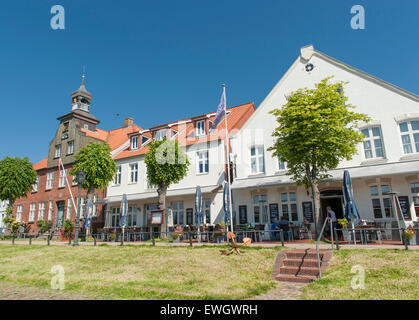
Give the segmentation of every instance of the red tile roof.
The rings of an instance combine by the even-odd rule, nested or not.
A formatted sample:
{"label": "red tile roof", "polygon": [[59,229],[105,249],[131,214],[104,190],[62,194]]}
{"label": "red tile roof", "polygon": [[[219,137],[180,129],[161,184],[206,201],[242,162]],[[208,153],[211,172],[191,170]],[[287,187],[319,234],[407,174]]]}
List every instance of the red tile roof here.
{"label": "red tile roof", "polygon": [[47,157],[43,159],[37,163],[33,165],[33,169],[37,171],[43,169],[45,169],[47,167],[47,163],[48,157]]}
{"label": "red tile roof", "polygon": [[[149,130],[160,128],[160,129],[167,128],[171,124],[170,128],[179,132],[176,138],[181,146],[187,146],[203,142],[207,142],[215,140],[225,139],[225,123],[223,119],[217,127],[217,129],[210,134],[205,136],[199,137],[194,137],[195,127],[193,121],[185,124],[179,124],[179,123],[193,119],[205,118],[209,118],[210,121],[213,121],[215,117],[215,112],[213,112],[181,120],[176,123],[167,123],[163,125],[155,126]],[[236,107],[227,108],[227,121],[229,134],[240,129],[247,120],[253,113],[255,109],[254,103],[247,103]],[[144,154],[148,152],[148,147],[144,145],[144,147],[131,151],[129,147],[113,158],[116,160]],[[149,132],[147,132],[147,136],[150,137]],[[211,114],[211,117],[207,116]]]}

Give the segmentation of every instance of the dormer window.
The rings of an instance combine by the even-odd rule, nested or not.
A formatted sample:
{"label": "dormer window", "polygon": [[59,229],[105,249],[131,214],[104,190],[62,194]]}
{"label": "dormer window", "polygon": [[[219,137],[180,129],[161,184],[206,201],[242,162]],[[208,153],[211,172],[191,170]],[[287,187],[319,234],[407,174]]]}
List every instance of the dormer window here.
{"label": "dormer window", "polygon": [[61,145],[56,145],[55,148],[55,158],[59,158],[61,155]]}
{"label": "dormer window", "polygon": [[69,128],[69,122],[65,122],[63,126],[63,132],[67,132]]}
{"label": "dormer window", "polygon": [[134,150],[138,149],[138,136],[135,136],[131,138],[131,149]]}
{"label": "dormer window", "polygon": [[206,134],[205,121],[206,120],[201,120],[196,122],[196,136],[204,136]]}
{"label": "dormer window", "polygon": [[155,132],[154,137],[155,140],[162,140],[167,137],[167,129],[162,129],[160,130]]}
{"label": "dormer window", "polygon": [[144,137],[146,136],[142,136],[142,145],[143,145],[150,139],[146,137]]}

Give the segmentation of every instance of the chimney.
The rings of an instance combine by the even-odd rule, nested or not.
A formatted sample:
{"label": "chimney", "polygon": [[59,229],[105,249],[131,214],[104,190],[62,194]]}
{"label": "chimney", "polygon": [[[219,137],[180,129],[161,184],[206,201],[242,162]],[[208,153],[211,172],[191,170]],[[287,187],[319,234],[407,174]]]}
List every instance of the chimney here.
{"label": "chimney", "polygon": [[134,119],[129,117],[125,118],[124,121],[123,128],[126,128],[132,125],[134,121]]}

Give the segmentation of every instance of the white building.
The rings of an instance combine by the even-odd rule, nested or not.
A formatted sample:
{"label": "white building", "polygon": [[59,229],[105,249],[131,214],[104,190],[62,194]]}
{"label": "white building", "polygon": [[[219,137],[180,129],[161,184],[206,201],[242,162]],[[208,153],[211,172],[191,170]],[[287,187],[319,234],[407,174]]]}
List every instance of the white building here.
{"label": "white building", "polygon": [[4,227],[3,219],[5,218],[6,214],[6,210],[8,205],[8,201],[6,200],[2,201],[0,201],[0,234],[4,232],[5,230],[4,231],[5,225]]}
{"label": "white building", "polygon": [[361,124],[360,129],[366,136],[364,144],[358,146],[358,152],[351,161],[343,161],[337,169],[329,173],[334,177],[321,184],[321,209],[324,216],[326,206],[330,204],[340,219],[343,215],[342,178],[344,169],[349,170],[353,181],[354,197],[362,217],[369,220],[388,221],[396,219],[389,192],[398,192],[401,204],[405,207],[406,224],[409,225],[419,217],[419,96],[388,83],[317,51],[311,45],[301,49],[301,54],[241,129],[232,139],[232,154],[237,170],[237,175],[232,186],[236,223],[243,225],[248,223],[263,224],[270,223],[273,217],[288,216],[290,221],[303,222],[303,206],[309,212],[311,197],[304,187],[297,187],[286,174],[286,163],[281,163],[267,149],[273,145],[274,139],[271,135],[277,125],[275,117],[268,112],[286,104],[286,96],[297,89],[306,87],[313,88],[314,84],[329,76],[334,76],[333,81],[349,81],[345,88],[345,94],[349,99],[348,103],[356,106],[356,112],[368,114],[372,119],[369,123]]}
{"label": "white building", "polygon": [[[182,226],[195,224],[195,213],[194,202],[196,186],[201,187],[206,224],[213,225],[224,220],[223,203],[222,199],[223,191],[222,187],[225,177],[224,142],[225,132],[224,122],[220,123],[215,131],[209,134],[209,127],[215,116],[215,112],[157,126],[129,134],[131,145],[114,157],[118,167],[118,171],[113,182],[108,186],[106,200],[107,208],[105,228],[119,228],[121,202],[123,194],[127,194],[128,204],[128,210],[127,227],[140,229],[144,231],[150,231],[150,212],[157,209],[157,192],[154,187],[148,185],[144,158],[148,148],[147,144],[154,139],[158,140],[165,137],[178,140],[180,145],[186,153],[190,162],[188,174],[182,181],[168,188],[166,202],[167,223],[169,227],[178,224]],[[231,137],[236,133],[255,110],[253,103],[249,103],[227,109],[228,128]],[[156,225],[154,231],[158,232],[160,227]]]}

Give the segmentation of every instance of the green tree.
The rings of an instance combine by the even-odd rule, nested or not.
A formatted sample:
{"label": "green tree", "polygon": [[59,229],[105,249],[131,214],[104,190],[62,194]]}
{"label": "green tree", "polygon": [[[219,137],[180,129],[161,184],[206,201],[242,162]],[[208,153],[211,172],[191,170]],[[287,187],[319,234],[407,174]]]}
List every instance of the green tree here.
{"label": "green tree", "polygon": [[[187,174],[190,163],[187,156],[179,146],[178,141],[164,139],[159,141],[154,141],[148,145],[149,149],[145,157],[145,161],[147,168],[147,177],[149,184],[157,187],[158,199],[158,206],[159,210],[166,210],[166,200],[167,188],[172,184],[180,182]],[[166,221],[162,221],[162,231],[164,231],[166,227]]]}
{"label": "green tree", "polygon": [[22,197],[26,197],[28,192],[32,190],[33,186],[36,182],[37,174],[28,158],[17,158],[5,157],[0,163],[0,201],[8,200],[8,206],[4,222],[6,223],[8,229],[12,227],[14,221],[12,212],[16,199]]}
{"label": "green tree", "polygon": [[287,162],[288,173],[298,185],[303,185],[312,191],[314,218],[316,234],[320,233],[321,224],[319,182],[331,176],[326,172],[336,168],[341,160],[349,160],[357,153],[356,146],[363,141],[364,137],[357,127],[359,121],[370,121],[367,115],[353,112],[354,106],[346,103],[347,98],[344,94],[344,85],[348,84],[344,82],[329,83],[331,76],[316,84],[314,89],[299,89],[287,97],[287,103],[281,108],[275,109],[270,112],[275,116],[279,125],[273,133],[276,143],[268,150],[273,150],[275,155],[279,157],[281,161]]}

